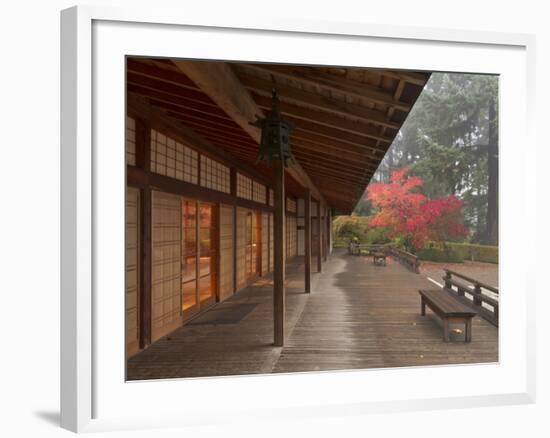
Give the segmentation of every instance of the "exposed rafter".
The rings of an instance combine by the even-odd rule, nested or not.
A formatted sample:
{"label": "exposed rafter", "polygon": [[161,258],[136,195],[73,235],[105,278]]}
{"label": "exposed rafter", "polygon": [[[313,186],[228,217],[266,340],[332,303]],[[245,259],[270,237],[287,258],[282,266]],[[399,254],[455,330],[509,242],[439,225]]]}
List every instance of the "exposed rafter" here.
{"label": "exposed rafter", "polygon": [[397,125],[378,111],[344,101],[305,91],[279,83],[275,83],[252,76],[248,75],[240,75],[239,78],[243,85],[254,93],[264,97],[270,97],[272,88],[276,87],[279,98],[284,102],[288,102],[292,104],[296,104],[302,107],[323,111],[330,114],[334,114],[345,119],[350,120],[384,126],[397,127]]}
{"label": "exposed rafter", "polygon": [[[242,128],[259,144],[261,136],[261,130],[250,123],[255,120],[256,116],[263,116],[262,112],[248,92],[239,81],[229,64],[221,62],[202,62],[174,61],[175,65],[183,72]],[[286,170],[305,187],[309,188],[314,195],[322,200],[322,195],[298,162]]]}
{"label": "exposed rafter", "polygon": [[248,64],[245,66],[258,70],[270,73],[270,74],[283,76],[296,81],[305,83],[332,91],[340,92],[365,100],[395,107],[404,111],[409,111],[411,108],[410,104],[401,102],[392,98],[392,94],[381,90],[376,87],[365,84],[361,84],[351,81],[343,79],[339,79],[315,70],[311,68],[298,67],[285,65],[261,64]]}
{"label": "exposed rafter", "polygon": [[129,58],[127,64],[127,87],[129,99],[144,102],[157,119],[163,118],[170,127],[180,127],[179,135],[194,139],[199,145],[233,160],[268,180],[273,177],[271,169],[263,163],[255,164],[261,130],[249,124],[266,109],[271,109],[271,90],[275,83],[280,100],[280,107],[286,118],[296,126],[290,137],[293,152],[298,164],[287,171],[289,193],[297,195],[310,186],[313,199],[324,198],[324,203],[335,207],[340,211],[351,211],[362,194],[428,78],[429,74],[393,70],[256,64],[230,64],[221,62],[160,60],[149,58]]}
{"label": "exposed rafter", "polygon": [[[287,102],[281,102],[279,106],[282,113],[307,121],[312,121],[329,127],[336,128],[357,134],[377,139],[381,139],[375,126],[380,126],[399,130],[400,124],[389,121],[385,115],[377,117],[378,120],[370,119],[367,123],[340,116],[334,115],[324,111],[317,111],[309,109],[303,106],[291,104]],[[254,98],[259,107],[264,108],[269,108],[271,99],[263,96],[255,95]]]}

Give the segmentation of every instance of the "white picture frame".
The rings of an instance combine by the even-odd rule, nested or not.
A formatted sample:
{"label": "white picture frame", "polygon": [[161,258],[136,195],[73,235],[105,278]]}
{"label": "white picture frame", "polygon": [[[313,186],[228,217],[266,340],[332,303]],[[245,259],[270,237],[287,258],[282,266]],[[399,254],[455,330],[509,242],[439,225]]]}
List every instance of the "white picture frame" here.
{"label": "white picture frame", "polygon": [[[536,225],[535,168],[527,166],[525,157],[535,150],[532,122],[534,115],[534,37],[530,35],[348,23],[268,18],[227,22],[212,16],[194,15],[193,11],[132,10],[103,7],[79,6],[62,11],[61,54],[62,115],[61,208],[62,231],[61,376],[61,427],[80,432],[128,428],[156,427],[207,423],[211,418],[203,408],[208,396],[216,392],[224,403],[236,396],[232,409],[216,412],[216,420],[289,415],[300,417],[496,405],[532,403],[535,396],[535,342],[534,275],[525,261],[513,259],[511,249],[520,244],[535,248]],[[105,291],[124,290],[124,190],[125,186],[123,134],[124,112],[124,58],[126,54],[210,59],[259,60],[472,72],[500,74],[501,124],[501,191],[532,206],[530,215],[524,207],[512,210],[502,195],[500,207],[501,289],[500,364],[470,365],[217,378],[125,383],[123,379],[124,336],[124,312],[120,312],[121,299],[109,298]],[[370,48],[372,56],[358,55],[352,65],[344,47]],[[173,400],[181,391],[194,394],[194,406]],[[506,152],[516,143],[526,150],[519,159]],[[512,231],[519,222],[530,231],[518,237]],[[120,333],[120,339],[111,342],[106,333]],[[514,185],[507,177],[511,168],[516,169]],[[451,377],[460,384],[441,385]],[[142,411],[134,401],[148,401]],[[193,45],[176,43],[193,40]]]}

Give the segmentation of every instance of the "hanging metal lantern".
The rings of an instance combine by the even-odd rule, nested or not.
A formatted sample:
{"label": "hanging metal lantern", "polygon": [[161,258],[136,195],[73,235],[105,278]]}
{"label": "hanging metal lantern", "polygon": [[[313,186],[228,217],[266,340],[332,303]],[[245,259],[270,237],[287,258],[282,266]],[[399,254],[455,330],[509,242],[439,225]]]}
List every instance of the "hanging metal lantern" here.
{"label": "hanging metal lantern", "polygon": [[282,160],[285,168],[289,161],[293,160],[290,145],[290,132],[294,129],[294,125],[283,118],[278,107],[279,100],[275,90],[272,91],[272,108],[265,118],[257,117],[257,120],[251,124],[261,128],[261,140],[258,157],[256,163],[262,160],[266,160],[270,164],[272,160]]}

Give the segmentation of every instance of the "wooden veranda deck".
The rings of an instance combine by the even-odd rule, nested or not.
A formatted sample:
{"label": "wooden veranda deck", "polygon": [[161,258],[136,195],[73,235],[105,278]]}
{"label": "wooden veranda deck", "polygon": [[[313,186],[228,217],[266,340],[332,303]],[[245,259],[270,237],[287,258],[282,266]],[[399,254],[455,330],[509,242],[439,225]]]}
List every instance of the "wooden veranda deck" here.
{"label": "wooden veranda deck", "polygon": [[426,317],[420,316],[420,300],[418,288],[435,288],[424,276],[412,273],[390,258],[386,266],[374,266],[371,257],[348,256],[344,251],[336,251],[323,266],[323,272],[312,275],[312,294],[303,293],[303,266],[299,257],[287,266],[286,342],[283,348],[273,347],[272,284],[271,279],[262,279],[151,346],[128,360],[127,375],[128,380],[142,379],[234,375],[254,373],[293,372],[344,369],[494,362],[498,361],[498,329],[480,317],[473,319],[473,339],[471,343],[462,343],[463,335],[451,334],[452,343],[443,343],[440,320],[429,311]]}

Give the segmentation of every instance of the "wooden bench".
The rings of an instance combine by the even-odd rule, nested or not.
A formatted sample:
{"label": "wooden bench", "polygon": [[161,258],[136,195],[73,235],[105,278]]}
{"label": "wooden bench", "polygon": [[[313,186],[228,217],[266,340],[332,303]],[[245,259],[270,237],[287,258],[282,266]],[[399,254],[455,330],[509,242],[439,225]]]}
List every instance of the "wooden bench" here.
{"label": "wooden bench", "polygon": [[461,302],[457,300],[445,290],[439,289],[430,289],[428,290],[418,290],[421,297],[421,315],[425,317],[427,306],[443,321],[443,338],[445,342],[449,342],[450,338],[449,327],[450,323],[465,323],[465,342],[471,342],[472,334],[472,319],[477,313]]}
{"label": "wooden bench", "polygon": [[381,265],[385,266],[386,264],[386,255],[385,253],[376,251],[372,253],[373,259],[373,264],[376,265]]}

